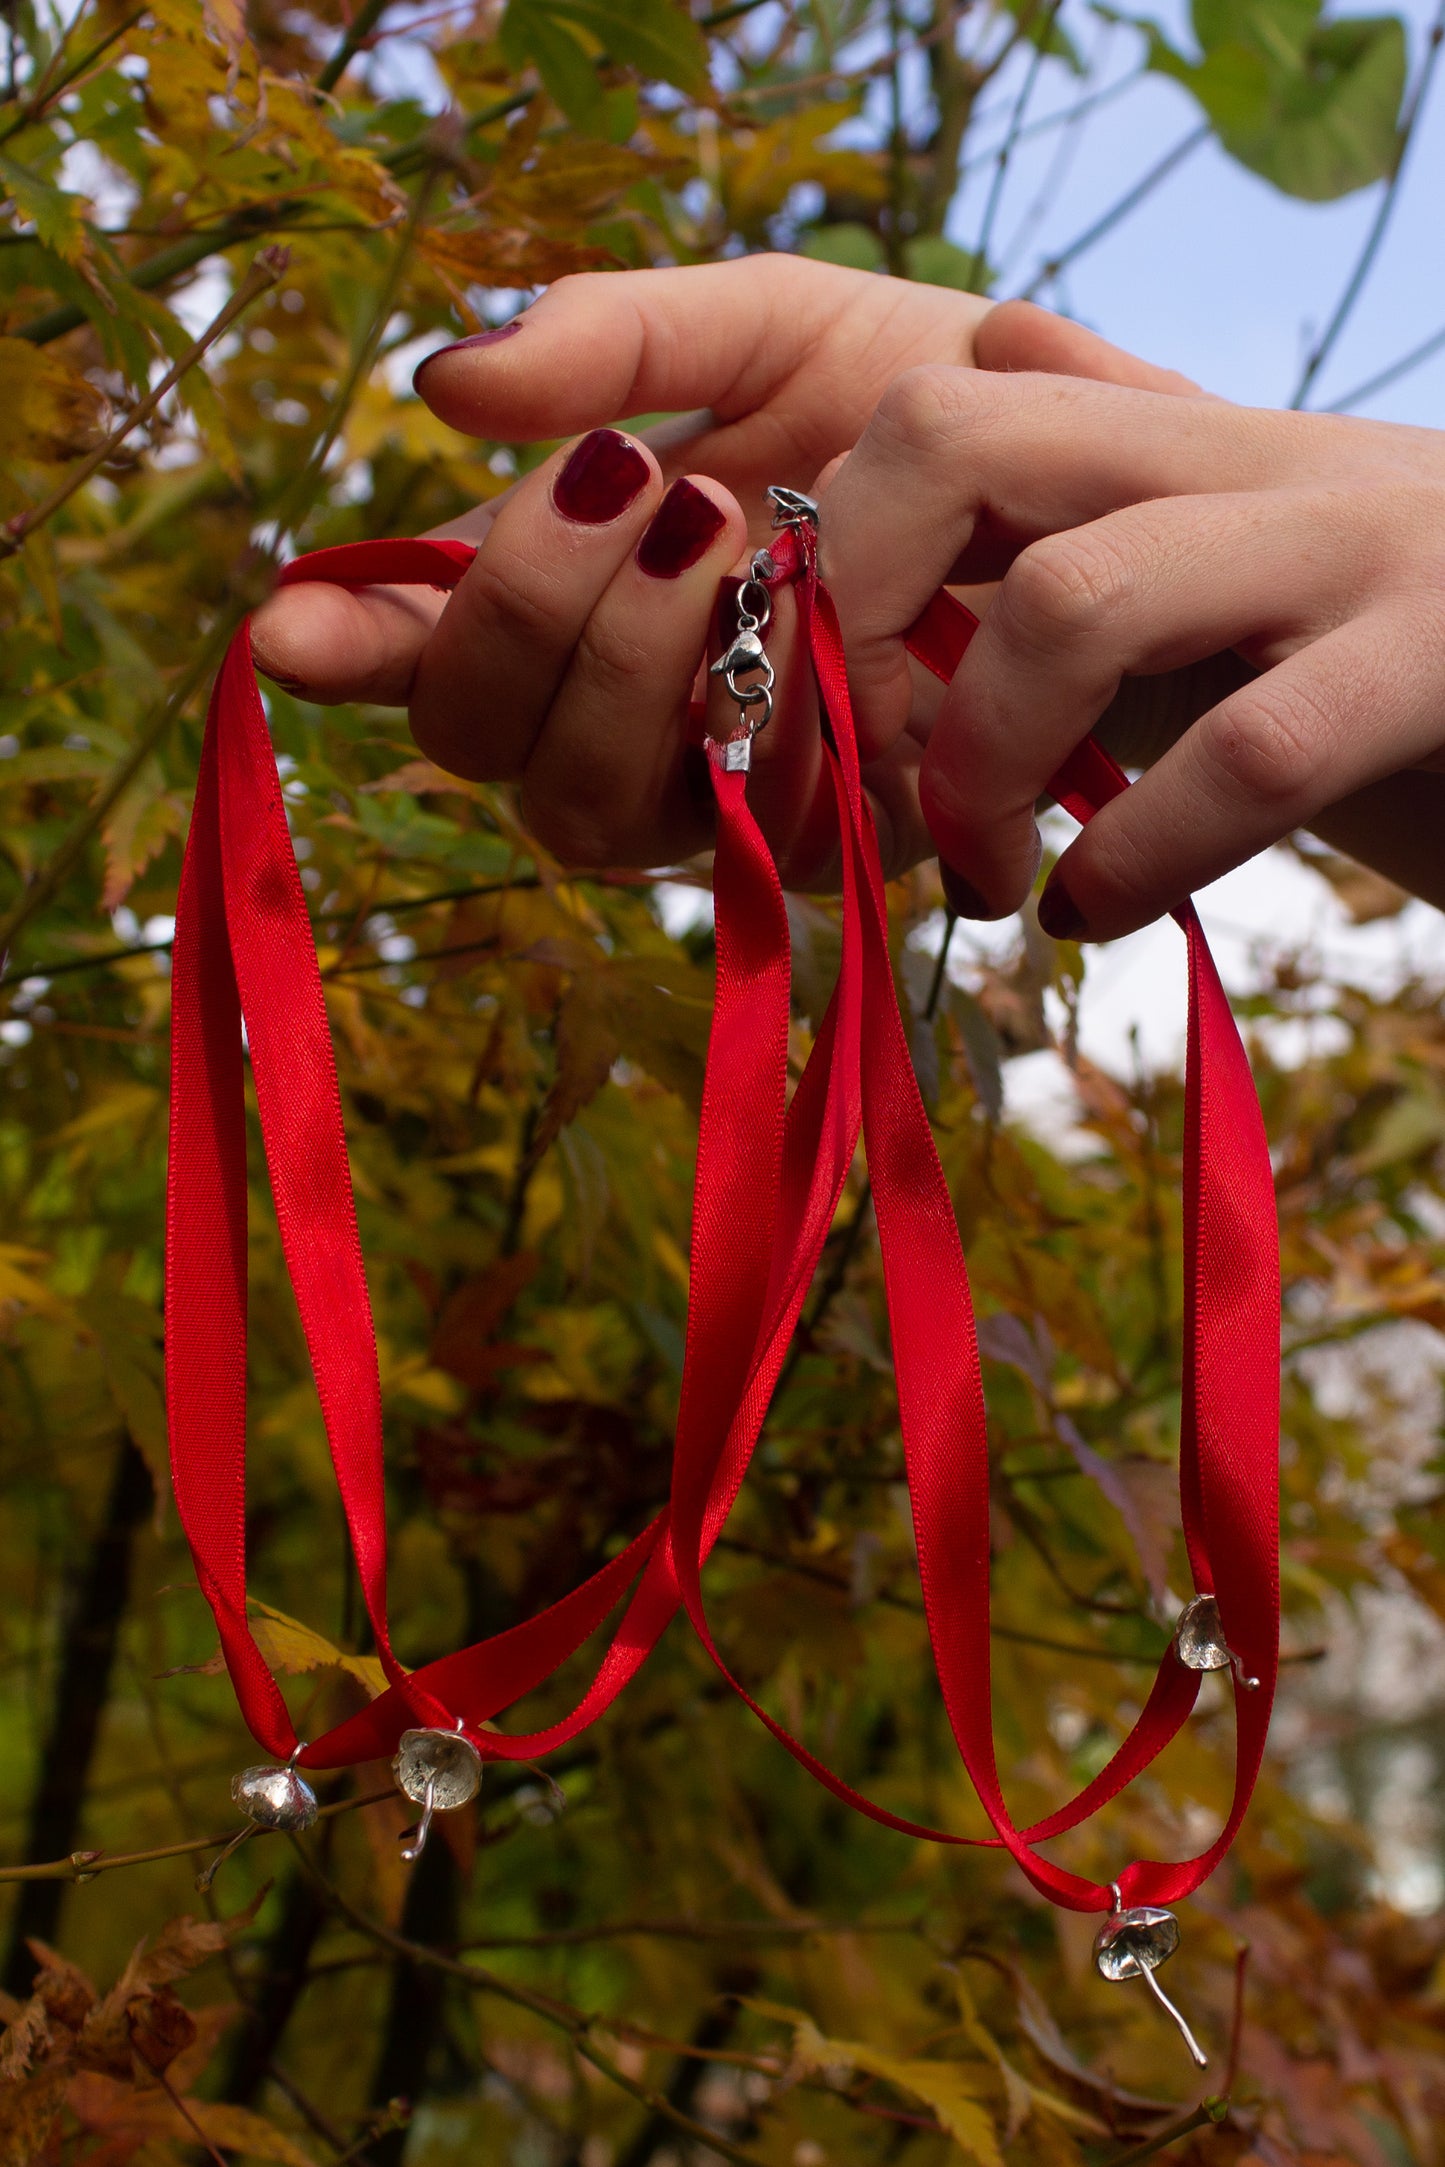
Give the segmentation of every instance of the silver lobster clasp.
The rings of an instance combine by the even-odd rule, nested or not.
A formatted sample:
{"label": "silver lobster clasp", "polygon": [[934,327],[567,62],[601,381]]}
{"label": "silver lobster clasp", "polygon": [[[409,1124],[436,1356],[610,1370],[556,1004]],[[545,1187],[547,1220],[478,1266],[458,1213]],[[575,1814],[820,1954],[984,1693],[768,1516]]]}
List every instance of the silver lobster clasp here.
{"label": "silver lobster clasp", "polygon": [[737,696],[732,680],[734,676],[761,667],[765,659],[763,644],[755,629],[743,629],[738,632],[729,648],[710,667],[710,675],[724,677],[728,682],[730,692]]}

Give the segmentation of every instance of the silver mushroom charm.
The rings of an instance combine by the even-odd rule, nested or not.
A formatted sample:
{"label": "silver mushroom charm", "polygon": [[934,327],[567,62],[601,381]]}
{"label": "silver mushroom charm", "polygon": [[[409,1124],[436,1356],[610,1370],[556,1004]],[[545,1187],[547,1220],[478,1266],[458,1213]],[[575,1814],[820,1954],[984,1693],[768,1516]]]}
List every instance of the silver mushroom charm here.
{"label": "silver mushroom charm", "polygon": [[231,1780],[231,1799],[246,1818],[246,1824],[196,1876],[196,1888],[203,1892],[211,1887],[221,1867],[251,1838],[263,1830],[296,1833],[309,1829],[317,1819],[319,1806],[315,1792],[295,1766],[296,1758],[305,1747],[300,1741],[285,1764],[254,1764],[243,1769]]}
{"label": "silver mushroom charm", "polygon": [[232,1779],[231,1794],[234,1803],[256,1827],[297,1833],[313,1826],[319,1810],[316,1794],[294,1765],[294,1757],[283,1765],[253,1765],[242,1770]]}
{"label": "silver mushroom charm", "polygon": [[1183,1666],[1200,1673],[1231,1669],[1243,1690],[1253,1692],[1259,1688],[1259,1678],[1245,1674],[1242,1660],[1225,1640],[1216,1598],[1211,1593],[1196,1596],[1184,1606],[1176,1623],[1174,1635],[1174,1650]]}
{"label": "silver mushroom charm", "polygon": [[1208,2060],[1182,2014],[1160,1987],[1154,1973],[1178,1949],[1180,1938],[1178,1919],[1170,1910],[1144,1905],[1125,1907],[1119,1904],[1116,1888],[1116,1907],[1097,1934],[1093,1948],[1096,1967],[1105,1980],[1120,1981],[1140,1977],[1176,2024],[1195,2063],[1203,2069]]}
{"label": "silver mushroom charm", "polygon": [[422,1856],[436,1811],[452,1811],[474,1800],[480,1788],[483,1766],[481,1756],[461,1731],[460,1722],[455,1732],[426,1727],[403,1731],[392,1767],[395,1779],[403,1794],[422,1807],[422,1818],[415,1828],[403,1836],[401,1856],[410,1863]]}

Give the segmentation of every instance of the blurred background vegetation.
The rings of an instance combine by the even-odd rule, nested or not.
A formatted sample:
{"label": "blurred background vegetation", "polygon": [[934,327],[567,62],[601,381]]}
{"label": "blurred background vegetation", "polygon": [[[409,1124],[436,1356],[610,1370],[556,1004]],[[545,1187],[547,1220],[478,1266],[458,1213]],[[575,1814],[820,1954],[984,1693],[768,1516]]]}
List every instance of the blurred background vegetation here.
{"label": "blurred background vegetation", "polygon": [[[1437,1360],[1445,1313],[1445,1027],[1438,984],[1354,987],[1296,955],[1262,964],[1246,1012],[1278,1168],[1285,1260],[1285,1681],[1267,1778],[1235,1855],[1193,1904],[1171,1982],[1213,2050],[1214,2120],[1147,1997],[1094,1976],[1087,1921],[1051,1911],[993,1854],[931,1851],[850,1816],[778,1751],[677,1628],[618,1707],[549,1772],[501,1771],[408,1872],[384,1769],[329,1780],[326,1818],[302,1845],[258,1837],[198,1887],[230,1830],[229,1777],[250,1755],[166,1492],[160,1318],[169,938],[207,675],[271,563],[295,548],[420,530],[503,488],[539,449],[455,439],[408,392],[414,359],[574,268],[675,262],[774,246],[961,287],[993,286],[1013,151],[1052,129],[1060,194],[1079,129],[1128,130],[1128,83],[1101,93],[1085,57],[1101,0],[745,0],[694,16],[671,0],[279,6],[272,0],[6,0],[0,11],[0,1185],[1,1897],[0,2162],[487,2160],[518,2167],[1032,2161],[1098,2167],[1171,2133],[1176,2160],[1421,2167],[1442,2157],[1445,1844],[1438,1815],[1445,1600]],[[665,1498],[684,1314],[691,1167],[712,968],[705,865],[572,881],[521,832],[507,791],[456,783],[417,758],[394,711],[312,709],[274,691],[267,703],[326,978],[383,1353],[398,1648],[418,1662],[530,1614],[576,1584]],[[1020,919],[1002,944],[951,948],[931,868],[891,895],[918,1066],[961,1214],[981,1313],[995,1452],[996,1676],[1003,1762],[1016,1812],[1034,1819],[1101,1765],[1134,1712],[1188,1578],[1176,1532],[1179,1079],[1078,1053],[1085,958]],[[859,1168],[709,1591],[728,1660],[816,1748],[895,1810],[981,1829],[932,1686],[909,1539],[874,1237]],[[1373,185],[1387,219],[1434,54],[1389,15],[1321,20],[1313,0],[1196,0],[1191,26],[1123,22],[1140,70],[1181,84],[1201,130],[1276,188],[1318,202]],[[251,1553],[259,1619],[305,1733],[375,1686],[315,1401],[254,1150]],[[1137,1791],[1059,1849],[1085,1871],[1201,1843],[1228,1793],[1233,1724],[1211,1686],[1185,1736]],[[832,909],[796,903],[796,1060],[804,1058],[837,948]],[[1008,1079],[1040,1053],[1062,1064],[1069,1118],[1022,1119]],[[1341,860],[1309,854],[1355,919],[1388,919],[1404,899]],[[988,176],[968,243],[944,232],[967,172]],[[1371,265],[1369,236],[1312,351],[1326,351]],[[1149,167],[1106,218],[1111,232],[1161,177]],[[529,1726],[572,1700],[571,1675],[524,1711]],[[1059,292],[1062,251],[1013,282]]]}

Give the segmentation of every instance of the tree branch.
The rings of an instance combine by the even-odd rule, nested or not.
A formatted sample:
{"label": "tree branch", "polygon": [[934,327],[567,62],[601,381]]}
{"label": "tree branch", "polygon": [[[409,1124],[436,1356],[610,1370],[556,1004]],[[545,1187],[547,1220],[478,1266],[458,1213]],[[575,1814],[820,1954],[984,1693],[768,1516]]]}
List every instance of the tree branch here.
{"label": "tree branch", "polygon": [[1062,0],[1049,0],[1048,12],[1036,39],[1005,137],[996,154],[992,179],[979,234],[970,265],[969,286],[973,291],[983,291],[980,281],[987,267],[988,253],[1013,151],[1019,141],[1025,115],[1033,95],[1046,52],[1047,41],[1062,6]]}
{"label": "tree branch", "polygon": [[298,1842],[297,1849],[327,1902],[358,1932],[414,1965],[435,1969],[523,2009],[568,2035],[576,2052],[608,2080],[698,2144],[743,2167],[763,2167],[757,2156],[675,2108],[662,2093],[631,2078],[597,2045],[592,2035],[594,2028],[606,2029],[605,2021],[495,1973],[404,1937],[361,1913],[321,1873]]}
{"label": "tree branch", "polygon": [[167,735],[198,687],[212,676],[245,616],[270,590],[282,545],[308,512],[324,478],[325,461],[342,428],[361,381],[370,366],[392,310],[436,171],[434,167],[417,191],[370,320],[307,461],[271,519],[269,544],[241,562],[233,581],[235,593],[157,714],[143,727],[133,747],[0,923],[0,959],[6,959],[18,933],[63,885],[107,817]]}
{"label": "tree branch", "polygon": [[0,532],[0,562],[19,552],[30,535],[49,520],[96,473],[128,436],[155,413],[164,399],[259,296],[276,285],[289,265],[289,251],[276,245],[262,249],[239,286],[208,327],[174,363],[157,384],[64,479],[47,498],[12,518]]}
{"label": "tree branch", "polygon": [[1400,359],[1339,398],[1314,411],[1330,413],[1349,413],[1375,394],[1389,387],[1445,348],[1445,326]]}
{"label": "tree branch", "polygon": [[1212,130],[1206,121],[1185,136],[1112,206],[1057,255],[1043,263],[1021,297],[1030,299],[1127,217],[1149,194],[1210,137]]}
{"label": "tree branch", "polygon": [[1445,36],[1445,0],[1441,0],[1429,33],[1419,75],[1402,121],[1396,151],[1380,203],[1348,280],[1325,330],[1307,358],[1290,404],[1291,410],[1302,410],[1316,379],[1350,317],[1374,265],[1397,202],[1408,152],[1412,143]]}

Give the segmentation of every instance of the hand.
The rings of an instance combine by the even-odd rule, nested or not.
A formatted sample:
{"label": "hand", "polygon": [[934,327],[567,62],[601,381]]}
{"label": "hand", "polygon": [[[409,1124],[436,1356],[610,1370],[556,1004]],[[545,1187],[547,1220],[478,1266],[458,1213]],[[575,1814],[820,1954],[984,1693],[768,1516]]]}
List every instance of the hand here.
{"label": "hand", "polygon": [[[885,386],[902,371],[924,362],[967,363],[989,303],[978,297],[786,256],[757,255],[717,266],[566,277],[503,330],[441,350],[417,371],[417,388],[439,416],[464,433],[517,442],[562,437],[636,414],[665,411],[681,416],[646,434],[656,467],[667,481],[693,472],[710,475],[766,525],[762,491],[773,480],[805,486],[829,459],[855,442]],[[314,700],[408,704],[420,657],[443,610],[442,598],[419,590],[377,588],[359,596],[318,583],[278,593],[254,618],[252,644],[262,673]],[[480,542],[511,492],[434,532]],[[470,606],[465,597],[448,612],[460,627]],[[486,655],[471,656],[478,683],[485,679]],[[496,773],[486,758],[466,774]]]}
{"label": "hand", "polygon": [[[845,629],[856,703],[873,757],[915,728],[913,687],[900,636],[940,583],[1001,578],[997,595],[937,714],[920,776],[923,808],[960,900],[977,916],[1003,915],[1023,900],[1038,861],[1034,805],[1060,761],[1110,707],[1123,683],[1223,664],[1215,698],[1128,794],[1097,817],[1061,859],[1040,906],[1043,923],[1062,936],[1107,938],[1134,929],[1300,824],[1352,839],[1393,819],[1407,799],[1430,806],[1388,868],[1417,891],[1445,903],[1445,857],[1438,845],[1445,749],[1445,435],[1388,425],[1245,410],[1175,388],[1150,389],[1146,364],[1129,385],[929,367],[897,381],[826,490],[823,556]],[[984,329],[1026,351],[1033,332],[1001,308]],[[1046,319],[1033,329],[1063,357],[1075,335]],[[1087,374],[1104,377],[1111,350],[1098,347]]]}

